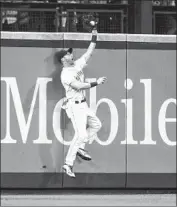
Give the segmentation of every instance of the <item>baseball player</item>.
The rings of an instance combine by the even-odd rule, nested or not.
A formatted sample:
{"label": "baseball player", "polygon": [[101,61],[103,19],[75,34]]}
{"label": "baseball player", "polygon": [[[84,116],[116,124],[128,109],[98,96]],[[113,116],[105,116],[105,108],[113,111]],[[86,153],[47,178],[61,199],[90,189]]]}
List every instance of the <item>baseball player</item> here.
{"label": "baseball player", "polygon": [[94,50],[96,45],[97,35],[97,31],[95,27],[92,31],[92,39],[90,44],[86,52],[82,57],[75,61],[74,62],[73,55],[73,49],[71,48],[67,50],[62,50],[56,53],[58,60],[63,66],[61,74],[61,81],[65,89],[66,95],[66,101],[63,107],[66,111],[67,115],[71,120],[75,131],[75,135],[72,141],[67,154],[63,168],[64,172],[71,177],[75,177],[73,170],[74,160],[75,162],[76,155],[80,156],[83,160],[91,160],[91,156],[85,151],[85,146],[92,136],[93,136],[100,130],[101,126],[101,122],[92,110],[87,106],[84,90],[89,89],[105,83],[107,77],[102,77],[98,79],[94,82],[89,83],[85,81],[84,76],[83,69],[84,69]]}

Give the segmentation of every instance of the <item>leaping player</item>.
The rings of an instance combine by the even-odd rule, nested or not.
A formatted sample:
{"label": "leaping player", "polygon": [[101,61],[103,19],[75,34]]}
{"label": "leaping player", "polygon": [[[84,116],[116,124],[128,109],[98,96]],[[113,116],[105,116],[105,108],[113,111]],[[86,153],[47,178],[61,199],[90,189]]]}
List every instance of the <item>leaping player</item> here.
{"label": "leaping player", "polygon": [[94,50],[96,46],[97,36],[97,31],[95,26],[92,31],[92,39],[90,44],[85,54],[81,56],[78,60],[74,60],[73,55],[73,49],[71,48],[67,50],[61,50],[56,53],[57,60],[64,66],[61,73],[61,81],[66,93],[67,104],[65,105],[65,109],[68,117],[70,118],[73,125],[75,131],[75,135],[68,150],[63,169],[67,175],[71,177],[76,177],[73,171],[73,167],[75,159],[76,159],[76,155],[80,156],[83,160],[91,160],[91,156],[85,151],[85,146],[92,136],[94,136],[100,129],[102,125],[100,121],[96,115],[88,106],[86,102],[86,99],[84,95],[84,90],[89,89],[105,83],[107,77],[102,77],[98,79],[94,82],[89,83],[84,81],[84,75],[83,70],[87,64],[88,61],[92,55]]}

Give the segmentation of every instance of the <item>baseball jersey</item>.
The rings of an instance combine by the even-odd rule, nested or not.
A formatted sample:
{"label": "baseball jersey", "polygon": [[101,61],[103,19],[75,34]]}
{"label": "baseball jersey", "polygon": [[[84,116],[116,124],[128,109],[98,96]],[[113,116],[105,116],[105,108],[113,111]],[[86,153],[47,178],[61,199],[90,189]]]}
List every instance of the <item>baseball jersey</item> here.
{"label": "baseball jersey", "polygon": [[85,58],[83,55],[80,59],[76,60],[73,66],[68,67],[64,67],[61,74],[61,80],[62,84],[65,89],[66,97],[68,99],[80,100],[84,99],[85,95],[83,90],[78,90],[74,89],[69,85],[73,82],[76,81],[84,82],[84,77],[83,68],[86,67],[86,63]]}

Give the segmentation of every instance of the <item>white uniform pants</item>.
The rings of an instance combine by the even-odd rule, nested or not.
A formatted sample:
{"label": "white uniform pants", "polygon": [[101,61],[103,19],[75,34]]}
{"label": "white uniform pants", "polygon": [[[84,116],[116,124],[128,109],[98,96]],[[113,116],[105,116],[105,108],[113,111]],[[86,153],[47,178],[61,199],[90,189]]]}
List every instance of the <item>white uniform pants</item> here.
{"label": "white uniform pants", "polygon": [[[96,134],[100,129],[101,127],[101,123],[97,116],[95,114],[88,106],[86,102],[82,102],[84,103],[74,104],[76,103],[69,104],[69,117],[71,120],[72,121],[75,132],[75,135],[72,141],[67,154],[66,158],[65,163],[71,166],[73,166],[76,156],[77,152],[79,148],[84,148],[86,143],[88,142],[90,138]],[[88,129],[87,127],[88,125]]]}

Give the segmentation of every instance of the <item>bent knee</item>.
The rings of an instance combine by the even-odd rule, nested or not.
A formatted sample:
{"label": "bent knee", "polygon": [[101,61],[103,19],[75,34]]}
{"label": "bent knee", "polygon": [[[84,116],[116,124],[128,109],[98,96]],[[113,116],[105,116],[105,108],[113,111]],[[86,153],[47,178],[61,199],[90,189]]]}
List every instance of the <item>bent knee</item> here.
{"label": "bent knee", "polygon": [[97,123],[97,128],[96,126],[97,130],[100,130],[102,128],[102,124],[100,120],[98,120]]}

